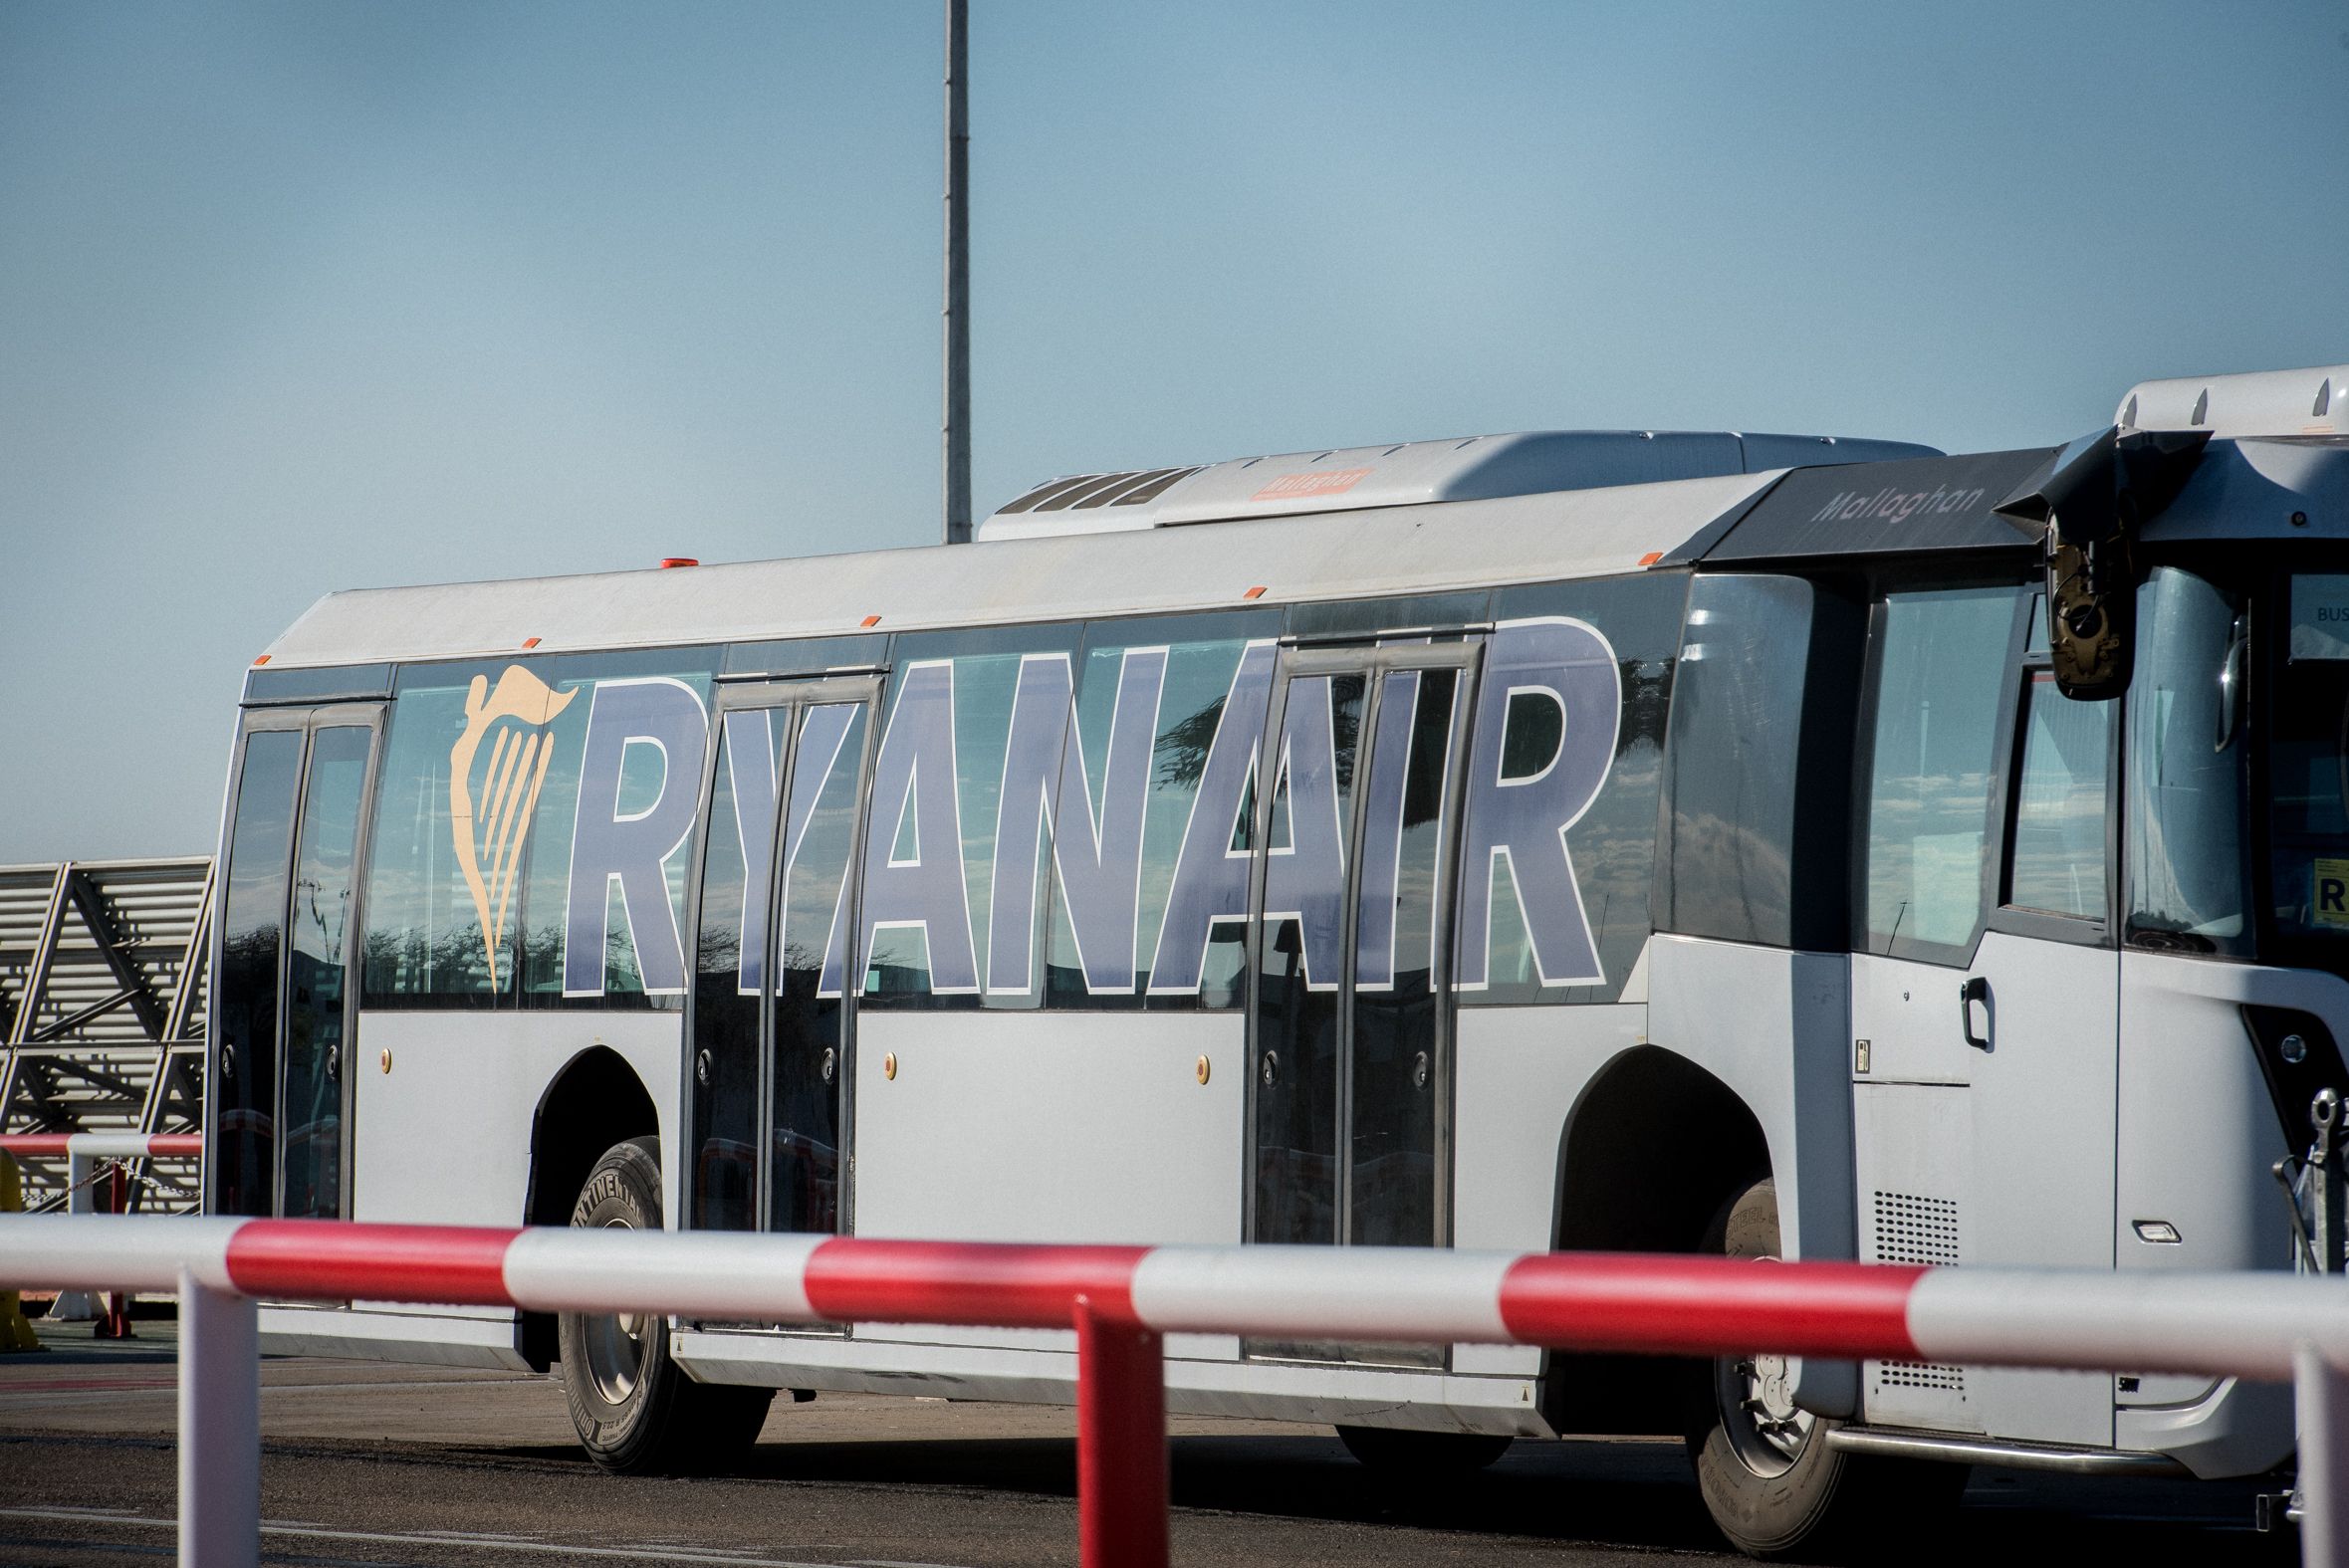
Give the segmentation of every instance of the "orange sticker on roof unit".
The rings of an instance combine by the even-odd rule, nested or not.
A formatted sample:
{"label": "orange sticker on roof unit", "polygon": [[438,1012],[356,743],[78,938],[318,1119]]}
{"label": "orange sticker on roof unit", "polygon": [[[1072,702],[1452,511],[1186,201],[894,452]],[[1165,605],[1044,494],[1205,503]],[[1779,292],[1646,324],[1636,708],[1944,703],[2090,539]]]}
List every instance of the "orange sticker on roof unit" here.
{"label": "orange sticker on roof unit", "polygon": [[1298,499],[1342,494],[1352,489],[1359,481],[1374,471],[1369,466],[1345,470],[1295,473],[1280,476],[1255,493],[1250,500],[1259,502]]}

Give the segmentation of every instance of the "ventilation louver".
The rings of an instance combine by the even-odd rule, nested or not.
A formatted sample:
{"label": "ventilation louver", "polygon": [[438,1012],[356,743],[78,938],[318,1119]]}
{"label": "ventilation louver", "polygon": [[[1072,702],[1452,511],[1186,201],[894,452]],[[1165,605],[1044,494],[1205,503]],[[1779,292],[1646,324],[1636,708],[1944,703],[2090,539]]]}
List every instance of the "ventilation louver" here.
{"label": "ventilation louver", "polygon": [[[1873,1195],[1875,1260],[1881,1262],[1953,1267],[1960,1262],[1959,1207],[1954,1200],[1878,1190]],[[1875,1363],[1877,1388],[1942,1391],[1964,1396],[1965,1378],[1961,1367],[1915,1362],[1887,1361]]]}

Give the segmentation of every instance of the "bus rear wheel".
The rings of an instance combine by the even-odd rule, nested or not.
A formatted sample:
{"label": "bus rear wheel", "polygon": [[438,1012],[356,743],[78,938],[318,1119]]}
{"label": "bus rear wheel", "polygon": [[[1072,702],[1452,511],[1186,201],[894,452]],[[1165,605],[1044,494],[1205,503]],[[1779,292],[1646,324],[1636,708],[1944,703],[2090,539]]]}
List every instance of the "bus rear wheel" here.
{"label": "bus rear wheel", "polygon": [[[1750,1355],[1721,1358],[1705,1366],[1705,1386],[1694,1397],[1688,1446],[1705,1504],[1718,1529],[1743,1553],[1761,1559],[1834,1557],[1866,1540],[1873,1525],[1896,1517],[1911,1531],[1924,1516],[1956,1506],[1968,1471],[1963,1465],[1853,1455],[1829,1446],[1826,1435],[1839,1423],[1802,1411],[1791,1402],[1786,1357]],[[1781,1255],[1774,1182],[1765,1178],[1745,1188],[1714,1220],[1703,1250],[1726,1256],[1774,1259]]]}
{"label": "bus rear wheel", "polygon": [[[561,1378],[576,1433],[595,1464],[614,1473],[679,1473],[721,1468],[736,1460],[755,1444],[774,1396],[770,1389],[696,1383],[670,1359],[664,1320],[658,1314],[562,1314],[558,1319]],[[572,1226],[653,1231],[662,1227],[660,1158],[657,1138],[639,1138],[613,1145],[591,1169],[572,1213]]]}

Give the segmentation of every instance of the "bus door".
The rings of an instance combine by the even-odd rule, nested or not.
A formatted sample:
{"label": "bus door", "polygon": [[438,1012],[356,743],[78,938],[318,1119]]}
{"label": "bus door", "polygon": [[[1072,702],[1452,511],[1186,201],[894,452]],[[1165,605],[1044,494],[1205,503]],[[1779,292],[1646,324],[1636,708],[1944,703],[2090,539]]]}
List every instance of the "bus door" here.
{"label": "bus door", "polygon": [[357,905],[365,803],[383,710],[371,704],[248,711],[240,731],[215,957],[207,1112],[206,1213],[344,1219],[351,1213],[350,1170],[358,930]]}
{"label": "bus door", "polygon": [[690,1119],[683,1224],[693,1229],[840,1232],[851,1230],[849,1133],[858,855],[878,678],[858,677],[720,688],[710,796],[695,902],[695,965],[688,1025]]}
{"label": "bus door", "polygon": [[[1852,964],[1852,1073],[1860,1254],[1871,1261],[2106,1268],[2113,1267],[2119,972],[2110,913],[2118,703],[2073,701],[2056,689],[2043,648],[2043,615],[2034,595],[2005,587],[1891,593],[1876,609],[1861,935]],[[1865,1411],[1870,1422],[2071,1445],[2110,1446],[2114,1436],[2111,1376],[1874,1361],[1865,1365]]]}
{"label": "bus door", "polygon": [[[1444,1245],[1450,1241],[1451,927],[1471,705],[1480,644],[1454,642],[1359,650],[1285,650],[1277,677],[1249,828],[1253,841],[1247,1003],[1252,1075],[1248,1238],[1265,1243]],[[1250,1343],[1252,1355],[1425,1363],[1442,1352],[1411,1348]]]}

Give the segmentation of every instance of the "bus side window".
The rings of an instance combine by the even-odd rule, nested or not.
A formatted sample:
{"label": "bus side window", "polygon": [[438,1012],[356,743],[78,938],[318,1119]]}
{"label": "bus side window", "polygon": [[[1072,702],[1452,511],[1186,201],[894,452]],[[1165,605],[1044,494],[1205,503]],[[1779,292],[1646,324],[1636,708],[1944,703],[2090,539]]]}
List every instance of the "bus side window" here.
{"label": "bus side window", "polygon": [[[1486,983],[1480,988],[1464,963],[1457,979],[1460,1006],[1600,1005],[1615,1003],[1648,936],[1666,735],[1687,582],[1678,572],[1649,572],[1628,576],[1530,584],[1503,589],[1494,596],[1496,621],[1564,616],[1594,627],[1612,650],[1617,667],[1620,708],[1602,788],[1563,832],[1584,916],[1604,979],[1599,984],[1542,984],[1531,932],[1527,927],[1511,861],[1463,865],[1463,879],[1489,878],[1483,905],[1488,915]],[[1510,703],[1499,756],[1471,759],[1481,776],[1470,787],[1471,831],[1483,770],[1490,766],[1504,779],[1517,778],[1529,759],[1581,744],[1580,737],[1561,735],[1558,708],[1543,701],[1509,703],[1509,678],[1489,662],[1480,678],[1478,704]],[[1469,913],[1456,930],[1465,943]]]}
{"label": "bus side window", "polygon": [[1991,588],[1893,593],[1886,598],[1878,616],[1865,891],[1865,951],[1952,963],[1966,960],[1983,925],[1993,793],[2001,742],[1999,718],[2010,676],[2017,590]]}
{"label": "bus side window", "polygon": [[2097,921],[2106,918],[2108,774],[2116,702],[2071,700],[2060,692],[2049,669],[2030,671],[2022,694],[2023,736],[2004,903],[2024,910]]}
{"label": "bus side window", "polygon": [[1658,930],[1727,941],[1813,950],[1842,950],[1848,937],[1851,744],[1866,627],[1858,606],[1799,578],[1757,573],[1698,576],[1692,583],[1671,712],[1655,913]]}
{"label": "bus side window", "polygon": [[2248,627],[2242,597],[2185,569],[2157,567],[2140,590],[2138,665],[2128,696],[2125,861],[2130,908],[2125,937],[2129,946],[2176,952],[2246,955],[2251,951],[2244,690]]}

